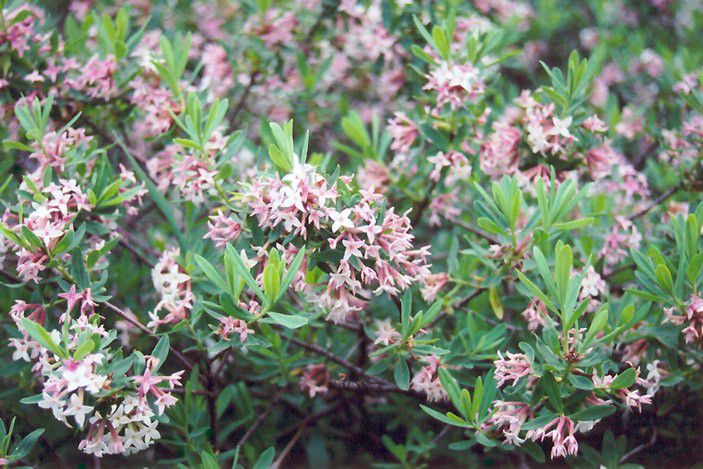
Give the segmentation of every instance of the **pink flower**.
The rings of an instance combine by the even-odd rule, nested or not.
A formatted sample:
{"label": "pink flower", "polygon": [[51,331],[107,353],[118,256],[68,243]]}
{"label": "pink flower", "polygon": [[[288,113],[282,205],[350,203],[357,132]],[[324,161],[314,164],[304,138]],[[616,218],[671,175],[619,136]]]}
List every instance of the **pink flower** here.
{"label": "pink flower", "polygon": [[500,351],[498,351],[499,359],[494,361],[495,371],[495,377],[498,382],[498,387],[503,387],[506,382],[512,380],[511,385],[515,385],[522,378],[531,376],[533,372],[532,368],[527,356],[521,353],[516,353],[506,352],[506,358],[503,357]]}
{"label": "pink flower", "polygon": [[608,128],[606,124],[594,114],[583,121],[582,125],[584,128],[592,132],[607,132]]}
{"label": "pink flower", "polygon": [[72,88],[84,92],[89,96],[93,98],[99,98],[106,101],[117,95],[118,91],[113,75],[117,70],[118,64],[113,56],[108,56],[106,59],[102,60],[96,55],[89,59],[87,63],[82,67],[80,75],[74,80],[69,80],[65,83]]}
{"label": "pink flower", "polygon": [[609,176],[612,171],[612,167],[621,163],[625,160],[623,156],[611,147],[609,143],[607,142],[599,146],[589,149],[586,158],[587,163],[592,176],[595,179],[600,179]]}
{"label": "pink flower", "polygon": [[396,112],[394,118],[388,121],[388,129],[393,139],[391,146],[391,149],[402,154],[407,154],[419,133],[414,123],[402,112]]}
{"label": "pink flower", "polygon": [[533,441],[542,441],[546,438],[551,438],[553,445],[550,457],[553,459],[559,457],[566,457],[567,455],[576,455],[578,451],[578,443],[574,436],[574,422],[568,417],[561,416],[556,418],[544,426],[532,432],[530,436]]}
{"label": "pink flower", "polygon": [[429,176],[430,180],[437,181],[440,179],[440,175],[443,168],[448,167],[452,169],[447,176],[447,184],[450,184],[455,181],[468,178],[471,173],[471,168],[466,157],[462,154],[455,151],[451,151],[446,154],[440,151],[437,155],[428,157],[427,160],[435,166]]}
{"label": "pink flower", "polygon": [[635,225],[627,218],[618,216],[611,232],[604,239],[604,244],[601,250],[601,255],[605,256],[606,264],[612,266],[624,258],[627,254],[627,249],[632,248],[636,249],[640,246],[641,236]]}
{"label": "pink flower", "polygon": [[228,59],[226,50],[219,44],[212,43],[206,45],[202,53],[201,59],[204,65],[203,80],[201,84],[201,88],[206,89],[210,95],[219,98],[226,96],[229,91],[233,88],[235,83],[231,66]]}
{"label": "pink flower", "polygon": [[470,102],[475,102],[485,91],[485,85],[480,75],[480,70],[470,63],[462,64],[457,64],[446,62],[442,62],[439,66],[430,72],[427,83],[422,89],[434,91],[438,94],[435,108],[439,109],[448,103],[453,111],[464,106]]}
{"label": "pink flower", "polygon": [[444,287],[450,279],[449,275],[446,273],[440,273],[436,274],[424,275],[420,280],[423,285],[421,289],[421,294],[424,301],[429,302],[433,301],[437,295]]}
{"label": "pink flower", "polygon": [[[167,249],[152,270],[152,280],[156,290],[161,296],[161,300],[156,306],[153,311],[149,313],[150,321],[146,326],[155,328],[160,325],[180,322],[192,308],[194,297],[191,288],[190,276],[186,274],[178,264],[176,259],[180,252],[178,248]],[[163,317],[158,316],[158,312],[163,309],[168,313]]]}
{"label": "pink flower", "polygon": [[435,355],[430,355],[424,358],[429,364],[421,368],[413,377],[411,381],[411,389],[426,394],[428,402],[439,402],[448,400],[448,396],[440,381],[437,371],[439,364],[439,358]]}
{"label": "pink flower", "polygon": [[326,364],[310,364],[306,366],[300,379],[299,384],[300,388],[307,393],[311,398],[318,394],[324,394],[328,391],[329,373],[325,365]]}
{"label": "pink flower", "polygon": [[248,328],[246,321],[228,316],[220,318],[220,323],[215,333],[223,338],[223,339],[228,340],[233,333],[237,333],[239,336],[240,343],[245,343],[248,334],[253,334],[254,330]]}
{"label": "pink flower", "polygon": [[429,207],[430,214],[429,219],[430,226],[441,226],[440,216],[450,221],[455,220],[461,215],[461,211],[458,205],[459,201],[457,196],[459,189],[457,188],[448,193],[434,196],[430,202]]}
{"label": "pink flower", "polygon": [[528,330],[533,331],[537,330],[540,327],[546,326],[548,322],[547,323],[548,314],[545,306],[542,301],[537,299],[532,301],[529,306],[522,313],[523,318],[528,322]]}
{"label": "pink flower", "polygon": [[533,415],[532,411],[528,405],[522,402],[501,401],[499,400],[493,403],[493,413],[484,425],[487,427],[494,427],[503,433],[504,440],[503,444],[511,444],[519,447],[526,440],[518,435],[522,429],[522,425]]}
{"label": "pink flower", "polygon": [[627,139],[633,139],[635,136],[643,131],[643,124],[642,119],[633,112],[631,108],[626,107],[623,111],[621,118],[615,128],[616,132]]}
{"label": "pink flower", "polygon": [[493,131],[488,137],[481,147],[480,154],[480,161],[481,169],[488,175],[492,177],[497,177],[507,174],[511,174],[517,170],[520,159],[518,145],[522,139],[520,131],[514,126],[496,122],[493,126]]}
{"label": "pink flower", "polygon": [[234,220],[223,215],[221,210],[218,210],[217,214],[210,217],[210,221],[208,221],[208,227],[209,229],[204,238],[208,239],[212,239],[215,244],[218,248],[222,248],[229,242],[238,238],[241,233],[242,229],[240,224]]}
{"label": "pink flower", "polygon": [[696,295],[692,295],[688,305],[684,314],[676,314],[674,308],[665,308],[664,311],[666,319],[664,320],[677,325],[687,324],[683,331],[686,343],[698,341],[703,341],[703,298]]}
{"label": "pink flower", "polygon": [[374,345],[380,345],[387,346],[391,345],[395,343],[401,339],[401,335],[391,324],[390,319],[386,319],[382,321],[377,320],[376,323],[377,328],[376,333],[376,338],[374,341]]}

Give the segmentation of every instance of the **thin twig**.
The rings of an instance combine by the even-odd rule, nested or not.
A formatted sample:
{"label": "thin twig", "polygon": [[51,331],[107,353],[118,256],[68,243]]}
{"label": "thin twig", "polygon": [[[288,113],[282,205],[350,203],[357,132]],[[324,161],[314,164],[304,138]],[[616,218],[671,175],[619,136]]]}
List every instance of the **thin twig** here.
{"label": "thin twig", "polygon": [[652,446],[656,443],[657,437],[657,431],[656,427],[653,427],[652,435],[649,441],[638,446],[633,449],[625,454],[619,461],[620,464],[624,463],[628,459],[642,451]]}
{"label": "thin twig", "polygon": [[304,433],[306,426],[301,426],[295,434],[281,452],[278,458],[274,461],[270,467],[270,469],[278,469],[296,443]]}
{"label": "thin twig", "polygon": [[245,434],[242,437],[237,443],[236,447],[241,447],[251,436],[263,423],[273,408],[280,400],[284,394],[288,390],[287,386],[280,389],[273,399],[266,408],[263,413],[260,414],[258,418]]}
{"label": "thin twig", "polygon": [[407,395],[423,401],[421,402],[427,402],[427,396],[425,393],[412,390],[413,389],[404,390],[398,387],[397,385],[389,383],[372,383],[360,381],[330,380],[327,386],[332,389],[349,391],[366,394],[384,394],[391,393]]}
{"label": "thin twig", "polygon": [[306,426],[337,411],[341,407],[343,406],[343,403],[339,402],[323,410],[311,415],[307,416],[304,420],[282,432],[278,437],[279,438],[285,437],[290,434],[295,432],[302,426]]}
{"label": "thin twig", "polygon": [[633,221],[647,214],[651,210],[664,202],[679,190],[683,188],[686,184],[686,180],[682,179],[681,181],[658,197],[649,205],[643,209],[629,217],[631,221]]}
{"label": "thin twig", "polygon": [[500,244],[500,242],[495,238],[481,230],[470,225],[466,222],[462,220],[452,220],[452,223],[470,232],[487,241],[492,244]]}
{"label": "thin twig", "polygon": [[256,79],[257,79],[260,73],[257,71],[253,71],[250,76],[249,82],[245,88],[236,105],[234,109],[231,117],[231,121],[234,121],[243,109],[246,103],[246,101],[253,87],[256,83]]}
{"label": "thin twig", "polygon": [[[160,336],[144,325],[138,320],[121,309],[108,301],[104,301],[103,304],[124,319],[154,339],[158,341]],[[169,347],[171,351],[183,364],[190,371],[193,367],[187,358],[172,346]]]}
{"label": "thin twig", "polygon": [[354,374],[358,376],[365,376],[365,373],[363,369],[323,348],[313,344],[294,338],[289,338],[290,343],[322,356],[339,365],[349,370]]}
{"label": "thin twig", "polygon": [[[469,303],[475,298],[485,291],[487,289],[482,287],[477,289],[473,292],[467,296],[461,299],[452,306],[454,310],[460,309]],[[446,312],[442,312],[436,316],[433,321],[428,324],[427,329],[431,329],[444,318],[447,314]]]}

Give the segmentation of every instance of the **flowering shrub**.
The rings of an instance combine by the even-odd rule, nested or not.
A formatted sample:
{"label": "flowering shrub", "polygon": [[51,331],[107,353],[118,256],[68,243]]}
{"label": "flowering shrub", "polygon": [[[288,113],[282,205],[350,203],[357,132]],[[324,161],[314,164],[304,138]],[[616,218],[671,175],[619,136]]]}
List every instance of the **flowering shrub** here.
{"label": "flowering shrub", "polygon": [[703,363],[703,85],[700,5],[694,0],[590,2],[499,0],[412,2],[405,0],[206,1],[186,2],[75,0],[53,3],[0,0],[0,170],[0,293],[2,353],[0,423],[0,465],[49,464],[170,465],[216,467],[391,465],[405,467],[551,464],[596,467],[697,463]]}

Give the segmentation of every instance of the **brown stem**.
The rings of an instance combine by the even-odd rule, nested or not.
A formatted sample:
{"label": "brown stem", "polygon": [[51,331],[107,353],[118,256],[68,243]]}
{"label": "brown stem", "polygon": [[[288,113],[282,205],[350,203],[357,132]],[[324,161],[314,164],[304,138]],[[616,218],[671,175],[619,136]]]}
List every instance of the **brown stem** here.
{"label": "brown stem", "polygon": [[649,205],[643,209],[636,213],[629,218],[633,221],[647,214],[651,210],[664,202],[679,190],[683,188],[686,184],[686,180],[682,179],[681,181],[658,197]]}
{"label": "brown stem", "polygon": [[288,386],[287,386],[280,389],[268,406],[249,429],[236,444],[236,447],[241,447],[251,436],[263,423],[273,408],[280,400],[284,394],[288,390]]}
{"label": "brown stem", "polygon": [[479,229],[474,227],[470,225],[466,222],[462,220],[453,220],[452,222],[456,225],[470,232],[487,241],[492,244],[500,244],[500,241],[488,234]]}

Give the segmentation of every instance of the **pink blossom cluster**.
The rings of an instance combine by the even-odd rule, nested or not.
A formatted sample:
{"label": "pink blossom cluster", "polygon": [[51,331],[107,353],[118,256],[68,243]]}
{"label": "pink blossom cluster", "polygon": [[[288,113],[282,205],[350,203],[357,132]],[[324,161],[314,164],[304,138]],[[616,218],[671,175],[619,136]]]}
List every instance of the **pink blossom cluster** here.
{"label": "pink blossom cluster", "polygon": [[599,254],[604,257],[605,261],[608,266],[612,266],[616,264],[626,257],[630,249],[635,249],[639,248],[642,237],[636,226],[627,218],[618,215],[610,233],[605,236],[603,246]]}
{"label": "pink blossom cluster", "polygon": [[426,394],[428,402],[440,402],[448,400],[448,396],[439,378],[438,371],[440,364],[440,358],[433,354],[423,358],[428,364],[420,369],[413,377],[410,384],[412,390]]}
{"label": "pink blossom cluster", "polygon": [[319,394],[324,394],[328,391],[328,387],[330,376],[326,366],[323,362],[319,364],[310,364],[306,366],[302,373],[299,383],[300,388],[312,398]]}
{"label": "pink blossom cluster", "polygon": [[148,137],[154,137],[162,135],[170,128],[173,123],[173,119],[170,112],[179,113],[180,109],[180,104],[173,97],[171,91],[162,85],[156,77],[145,77],[137,77],[129,83],[133,91],[129,98],[131,103],[139,108],[144,115],[144,119],[140,119],[135,122],[135,128],[139,134]]}
{"label": "pink blossom cluster", "polygon": [[530,304],[521,314],[527,322],[529,331],[534,331],[548,324],[548,315],[547,308],[541,300],[535,299],[530,302]]}
{"label": "pink blossom cluster", "polygon": [[450,168],[447,175],[444,179],[446,184],[451,185],[458,181],[468,179],[471,174],[471,167],[466,156],[459,152],[452,150],[445,153],[441,151],[435,155],[427,158],[434,167],[429,176],[430,180],[435,181],[439,181],[443,168]]}
{"label": "pink blossom cluster", "polygon": [[476,67],[471,63],[459,64],[447,62],[442,62],[440,65],[431,71],[427,78],[427,83],[423,89],[436,92],[437,95],[435,109],[439,110],[448,104],[453,111],[472,103],[476,102],[479,97],[484,94],[486,87],[483,79],[481,70]]}
{"label": "pink blossom cluster", "polygon": [[684,313],[677,312],[675,307],[664,308],[665,320],[677,325],[686,325],[682,332],[684,335],[686,343],[703,342],[703,298],[694,294],[691,297]]}
{"label": "pink blossom cluster", "polygon": [[333,207],[339,195],[335,184],[328,186],[326,179],[309,164],[295,165],[293,171],[281,178],[277,174],[273,176],[263,176],[254,178],[243,194],[244,200],[248,203],[252,215],[256,217],[261,228],[272,229],[281,226],[286,233],[290,233],[307,238],[309,228],[320,229],[321,222],[330,220],[330,214],[334,211]]}
{"label": "pink blossom cluster", "polygon": [[575,431],[575,426],[573,420],[568,417],[561,416],[554,419],[542,427],[536,430],[528,432],[528,437],[535,441],[539,440],[543,442],[545,438],[551,439],[553,444],[550,455],[552,459],[569,455],[576,455],[578,452],[578,443],[574,435]]}
{"label": "pink blossom cluster", "polygon": [[526,440],[519,435],[525,422],[533,416],[533,412],[527,404],[517,401],[505,401],[500,400],[493,402],[493,412],[490,418],[483,425],[483,429],[495,429],[501,432],[504,439],[502,444],[508,444],[516,446],[520,446]]}
{"label": "pink blossom cluster", "polygon": [[499,350],[498,353],[499,359],[494,361],[495,371],[495,377],[498,383],[498,387],[503,387],[508,381],[512,381],[510,385],[515,386],[520,379],[524,378],[528,378],[532,376],[533,372],[532,366],[527,356],[522,353],[518,353],[506,352],[505,358]]}
{"label": "pink blossom cluster", "polygon": [[229,316],[220,318],[218,327],[215,333],[225,340],[229,340],[232,335],[234,334],[238,335],[239,341],[243,344],[246,340],[248,335],[254,333],[254,330],[249,328],[247,322],[243,320]]}
{"label": "pink blossom cluster", "polygon": [[240,223],[230,217],[225,216],[220,209],[216,214],[210,216],[207,226],[208,226],[208,231],[204,237],[204,239],[211,239],[218,248],[222,248],[229,242],[236,240],[242,232],[242,227]]}
{"label": "pink blossom cluster", "polygon": [[[564,161],[574,161],[582,165],[587,164],[595,179],[608,175],[613,164],[618,163],[620,159],[607,144],[603,135],[608,127],[595,115],[588,117],[578,126],[573,121],[573,116],[557,116],[554,103],[543,103],[536,100],[530,91],[524,90],[516,100],[517,106],[508,107],[504,112],[492,125],[491,131],[483,140],[479,153],[479,160],[482,170],[488,175],[495,178],[517,173],[521,170],[520,166],[529,155],[523,148],[549,159],[557,158]],[[589,136],[584,142],[595,140],[596,144],[587,149],[585,158],[576,144],[582,141],[574,134],[577,130]],[[529,180],[549,171],[538,165],[529,170],[523,171],[521,175]]]}
{"label": "pink blossom cluster", "polygon": [[40,141],[34,141],[31,146],[35,150],[28,157],[35,159],[39,164],[35,172],[31,177],[35,183],[40,183],[42,177],[46,168],[50,167],[59,174],[63,173],[67,159],[66,153],[82,145],[87,145],[94,137],[88,136],[82,128],[76,129],[69,127],[59,133],[54,131],[50,131],[45,134]]}
{"label": "pink blossom cluster", "polygon": [[318,296],[317,302],[321,307],[329,309],[328,319],[338,323],[346,321],[362,310],[370,297],[368,289],[372,288],[375,296],[383,292],[394,295],[407,288],[414,282],[430,273],[427,259],[429,252],[427,247],[414,249],[410,221],[406,215],[398,216],[392,207],[381,213],[381,196],[361,190],[361,199],[355,206],[338,211],[334,210],[328,214],[332,222],[331,231],[340,235],[328,237],[327,242],[332,249],[342,248],[343,252],[342,258],[331,273],[325,290]]}
{"label": "pink blossom cluster", "polygon": [[272,48],[293,42],[295,30],[299,23],[293,11],[282,12],[271,7],[266,13],[264,17],[252,16],[244,26],[244,31],[259,37],[265,43],[266,47]]}
{"label": "pink blossom cluster", "polygon": [[204,65],[203,74],[204,77],[201,83],[201,88],[208,90],[209,95],[216,98],[226,97],[235,84],[232,68],[228,59],[226,50],[220,44],[210,43],[205,46],[202,55],[202,60]]}
{"label": "pink blossom cluster", "polygon": [[[651,399],[654,393],[649,391],[654,387],[648,381],[642,380],[648,390],[645,394],[640,394],[640,390],[624,388],[613,390],[618,397],[622,400],[625,405],[641,412],[641,406],[644,404],[652,404]],[[615,380],[615,375],[605,375],[601,378],[594,370],[592,381],[596,389],[609,389],[611,384]],[[592,394],[586,401],[592,405],[602,405],[607,403],[608,401],[599,398]],[[638,379],[635,384],[639,383]],[[636,371],[639,375],[639,370]]]}
{"label": "pink blossom cluster", "polygon": [[92,98],[101,99],[106,101],[115,97],[119,91],[117,87],[114,75],[118,69],[118,64],[116,60],[113,56],[109,56],[102,60],[98,55],[92,57],[84,64],[80,68],[80,73],[76,78],[67,80],[64,85],[84,93]]}
{"label": "pink blossom cluster", "polygon": [[82,211],[89,212],[91,208],[87,198],[74,180],[61,179],[58,184],[52,183],[41,191],[42,198],[32,203],[32,211],[19,223],[15,217],[6,215],[5,220],[13,231],[20,233],[22,227],[28,229],[42,241],[43,248],[32,246],[28,248],[18,245],[13,245],[18,257],[17,266],[17,272],[23,280],[38,283],[40,278],[39,273],[45,270],[49,258],[47,254],[56,245],[69,229],[77,215]]}
{"label": "pink blossom cluster", "polygon": [[590,264],[586,269],[585,275],[581,283],[581,289],[579,293],[579,300],[583,300],[589,298],[589,302],[588,311],[595,311],[600,304],[599,298],[604,298],[607,292],[605,280],[596,271]]}
{"label": "pink blossom cluster", "polygon": [[388,130],[393,140],[391,144],[391,150],[400,154],[407,155],[412,145],[420,134],[415,124],[407,117],[405,113],[397,112],[394,118],[388,120]]}
{"label": "pink blossom cluster", "polygon": [[387,346],[392,345],[396,343],[401,339],[401,335],[392,325],[389,318],[382,320],[376,320],[376,337],[374,341],[374,345],[378,345]]}
{"label": "pink blossom cluster", "polygon": [[[3,26],[4,30],[0,32],[0,45],[8,44],[10,48],[16,52],[19,57],[23,57],[26,52],[30,49],[30,42],[39,42],[42,38],[35,30],[35,23],[41,25],[44,21],[44,13],[39,9],[29,5],[24,4],[10,11],[5,10],[1,13],[4,19]],[[23,20],[17,17],[25,12],[29,13]]]}

